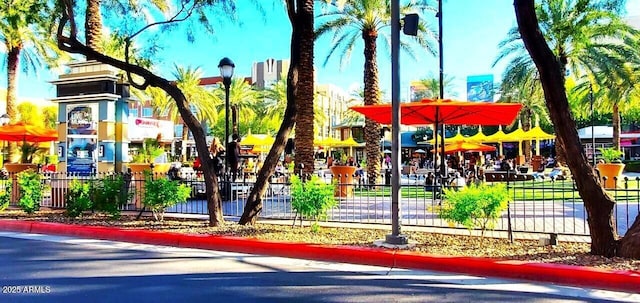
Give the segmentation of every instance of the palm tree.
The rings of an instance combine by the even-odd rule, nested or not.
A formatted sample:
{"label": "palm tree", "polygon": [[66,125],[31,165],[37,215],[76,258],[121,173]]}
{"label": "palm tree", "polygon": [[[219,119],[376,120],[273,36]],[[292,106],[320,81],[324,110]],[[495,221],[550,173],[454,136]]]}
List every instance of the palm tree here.
{"label": "palm tree", "polygon": [[[439,98],[439,88],[440,86],[439,79],[430,74],[428,77],[419,80],[418,84],[422,87],[414,93],[411,97],[411,102],[419,101],[422,99],[428,98],[430,99]],[[446,95],[450,97],[457,97],[457,94],[452,90],[454,89],[453,85],[454,77],[445,75],[444,80],[444,90]]]}
{"label": "palm tree", "polygon": [[[341,56],[342,64],[347,61],[361,36],[364,47],[364,105],[372,105],[380,103],[380,91],[378,81],[377,50],[378,36],[380,35],[387,44],[389,40],[388,33],[383,30],[390,27],[391,16],[389,0],[355,0],[345,2],[341,9],[330,9],[326,12],[322,13],[317,17],[325,20],[316,30],[317,39],[333,31],[334,44],[331,48],[325,60],[325,65],[332,56],[338,51]],[[368,178],[373,184],[377,181],[380,171],[380,144],[379,139],[380,125],[371,119],[366,119],[364,131],[366,145],[367,169]],[[424,22],[420,22],[418,34],[415,40],[420,46],[428,50],[432,54],[436,54],[432,45],[436,35],[429,29]],[[411,1],[400,8],[401,13],[416,12],[423,13],[427,11],[436,12],[433,8],[427,5],[427,1],[420,0],[418,1]],[[407,43],[401,43],[402,48],[412,55],[412,48]]]}
{"label": "palm tree", "polygon": [[[242,78],[236,77],[232,79],[229,91],[229,101],[231,109],[230,117],[232,121],[232,134],[239,134],[240,123],[244,128],[257,118],[256,111],[256,105],[259,99],[259,93],[247,82]],[[220,100],[224,100],[225,94],[224,86],[220,85],[214,92]],[[225,102],[218,104],[218,112],[224,112]]]}
{"label": "palm tree", "polygon": [[[217,112],[216,105],[224,103],[214,94],[199,84],[202,77],[202,73],[199,68],[194,68],[190,67],[184,68],[177,65],[174,74],[178,88],[182,90],[187,99],[186,105],[190,107],[192,112],[199,121],[210,121],[212,125],[217,120]],[[151,98],[152,105],[159,115],[166,115],[175,123],[183,123],[182,132],[182,153],[181,155],[182,161],[186,161],[186,142],[188,138],[189,130],[182,120],[175,101],[171,98],[163,91],[157,88],[148,88],[146,91]]]}
{"label": "palm tree", "polygon": [[[557,58],[563,77],[570,71],[572,77],[578,78],[586,75],[595,80],[600,87],[606,87],[611,81],[605,78],[624,69],[624,63],[630,58],[637,57],[638,41],[638,32],[622,20],[619,14],[624,8],[624,1],[610,0],[595,1],[583,0],[542,0],[536,7],[536,13],[540,24],[540,28],[546,40],[552,46],[552,50]],[[520,38],[520,33],[517,27],[510,30],[507,37],[499,45],[501,51],[494,63],[511,57],[504,74],[519,75],[532,78],[535,73],[535,67]],[[614,129],[619,130],[619,121],[614,115]],[[611,106],[615,111],[617,106]],[[563,142],[557,139],[556,143]],[[615,136],[619,136],[619,132]]]}
{"label": "palm tree", "polygon": [[[36,71],[43,65],[54,68],[62,58],[67,58],[57,49],[52,33],[47,31],[46,20],[50,8],[46,6],[46,2],[35,0],[28,1],[24,0],[8,0],[0,3],[0,41],[3,45],[6,52],[5,60],[7,67],[7,83],[6,112],[12,121],[17,120],[16,103],[16,95],[19,70],[30,71]],[[20,66],[21,62],[24,66]]]}
{"label": "palm tree", "polygon": [[[548,120],[548,115],[546,111],[543,93],[539,81],[536,81],[537,77],[531,77],[504,73],[503,78],[504,80],[501,85],[502,92],[500,102],[511,103],[518,103],[522,104],[517,120],[521,125],[523,130],[527,131],[531,129],[535,119],[539,119]],[[531,158],[531,141],[525,141],[523,147],[524,155],[528,162]],[[509,72],[513,72],[517,70],[509,70]]]}

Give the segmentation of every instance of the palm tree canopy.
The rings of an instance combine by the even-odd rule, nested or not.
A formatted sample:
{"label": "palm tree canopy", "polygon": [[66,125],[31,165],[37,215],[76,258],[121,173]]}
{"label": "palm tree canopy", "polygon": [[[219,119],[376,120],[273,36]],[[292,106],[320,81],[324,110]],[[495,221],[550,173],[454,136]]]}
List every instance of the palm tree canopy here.
{"label": "palm tree canopy", "polygon": [[[387,50],[390,46],[390,32],[383,29],[390,29],[391,16],[389,0],[356,0],[345,2],[341,8],[336,8],[324,3],[326,11],[316,16],[320,20],[327,20],[319,24],[316,30],[316,39],[333,32],[333,44],[323,63],[325,66],[334,54],[338,53],[341,58],[341,66],[346,66],[355,47],[364,35],[372,35],[381,36]],[[424,20],[425,13],[435,13],[435,9],[428,5],[426,0],[419,0],[409,2],[401,6],[401,14],[414,13],[422,14],[418,28],[418,35],[414,38],[418,45],[427,50],[433,56],[437,50],[433,45],[437,38],[434,30],[430,29]],[[401,48],[414,59],[416,58],[414,50],[411,44],[401,41]]]}

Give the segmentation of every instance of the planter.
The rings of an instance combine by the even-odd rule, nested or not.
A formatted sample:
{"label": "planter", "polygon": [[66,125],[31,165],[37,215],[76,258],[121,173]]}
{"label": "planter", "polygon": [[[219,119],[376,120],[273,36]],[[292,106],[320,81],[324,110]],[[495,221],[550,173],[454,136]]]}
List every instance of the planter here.
{"label": "planter", "polygon": [[333,178],[337,183],[335,193],[334,195],[337,197],[349,197],[353,196],[354,182],[353,175],[355,174],[356,168],[355,166],[334,166],[336,165],[330,167],[331,173],[332,171]]}
{"label": "planter", "polygon": [[607,179],[605,182],[603,179],[603,186],[607,189],[616,188],[617,186],[615,178],[621,179],[621,175],[624,169],[625,165],[621,163],[601,163],[597,165],[597,167],[600,174],[600,179],[606,177]]}
{"label": "planter", "polygon": [[4,166],[9,173],[18,173],[28,169],[32,169],[37,170],[38,166],[37,164],[27,163],[5,163]]}
{"label": "planter", "polygon": [[[132,173],[140,173],[146,170],[151,170],[150,165],[149,163],[129,163],[126,165],[130,168]],[[167,173],[170,168],[171,164],[172,163],[154,163],[153,173]]]}
{"label": "planter", "polygon": [[8,173],[10,174],[12,181],[11,204],[15,205],[20,197],[20,193],[18,189],[17,177],[17,173],[30,169],[37,171],[39,165],[30,163],[5,163],[4,166]]}
{"label": "planter", "polygon": [[[127,166],[131,170],[133,179],[133,183],[135,184],[135,190],[133,198],[133,202],[138,209],[143,207],[142,197],[144,196],[144,176],[143,171],[151,171],[151,164],[147,163],[128,163]],[[166,174],[170,168],[171,163],[154,163],[153,174]]]}

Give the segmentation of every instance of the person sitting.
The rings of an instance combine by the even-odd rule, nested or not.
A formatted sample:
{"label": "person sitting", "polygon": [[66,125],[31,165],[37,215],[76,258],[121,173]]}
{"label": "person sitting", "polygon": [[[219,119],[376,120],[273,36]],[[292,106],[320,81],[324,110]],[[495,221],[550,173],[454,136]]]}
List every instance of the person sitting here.
{"label": "person sitting", "polygon": [[453,179],[450,183],[449,186],[455,190],[459,190],[465,187],[466,185],[466,181],[464,177],[463,178],[459,172],[456,172]]}
{"label": "person sitting", "polygon": [[556,161],[556,162],[553,169],[552,170],[549,175],[552,181],[553,180],[564,180],[567,174],[567,173],[564,167],[560,163]]}

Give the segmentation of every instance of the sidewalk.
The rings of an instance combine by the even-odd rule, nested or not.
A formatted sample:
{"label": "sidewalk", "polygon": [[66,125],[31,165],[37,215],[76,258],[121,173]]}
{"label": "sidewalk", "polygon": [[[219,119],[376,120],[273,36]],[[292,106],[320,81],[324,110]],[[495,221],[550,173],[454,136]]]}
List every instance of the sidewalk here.
{"label": "sidewalk", "polygon": [[375,249],[358,247],[336,246],[264,241],[252,239],[223,236],[195,235],[159,232],[144,230],[129,230],[97,226],[84,226],[30,221],[4,220],[0,221],[0,230],[27,233],[69,236],[155,245],[216,250],[322,261],[326,261],[419,270],[430,270],[481,276],[523,280],[636,293],[640,293],[640,272],[602,270],[602,269],[555,264],[529,263],[529,262],[467,257],[436,256],[393,250]]}

